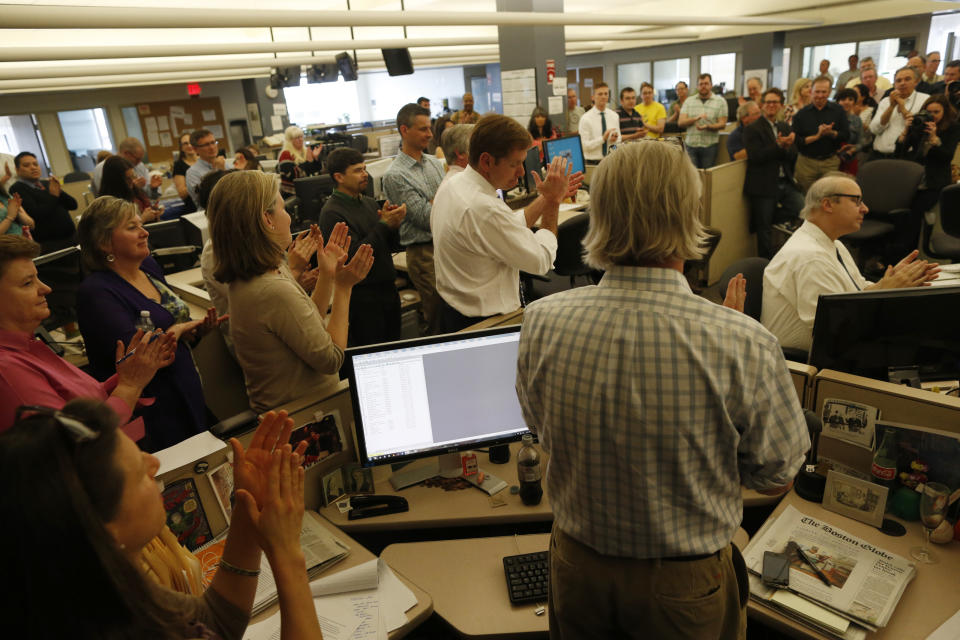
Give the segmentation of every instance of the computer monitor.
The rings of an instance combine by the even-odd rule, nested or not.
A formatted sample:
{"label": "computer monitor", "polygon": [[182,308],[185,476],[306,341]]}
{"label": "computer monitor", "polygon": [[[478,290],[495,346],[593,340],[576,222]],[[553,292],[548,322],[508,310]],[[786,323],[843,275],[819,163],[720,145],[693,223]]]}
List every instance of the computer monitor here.
{"label": "computer monitor", "polygon": [[302,220],[308,219],[315,222],[319,220],[321,210],[326,200],[334,191],[335,185],[332,177],[327,174],[318,175],[294,179],[294,186],[296,195],[299,200],[298,211],[298,217]]}
{"label": "computer monitor", "polygon": [[956,379],[960,373],[960,334],[954,320],[960,316],[960,287],[925,287],[923,288],[884,290],[824,295],[819,298],[816,314],[809,363],[819,369],[830,369],[885,381],[889,379],[889,368],[905,369],[916,367],[919,380]]}
{"label": "computer monitor", "polygon": [[528,194],[537,194],[537,189],[535,179],[530,174],[534,172],[540,173],[543,165],[540,159],[540,147],[534,146],[528,150],[524,162],[524,181]]}
{"label": "computer monitor", "polygon": [[367,193],[376,200],[384,199],[383,194],[382,180],[384,175],[393,162],[392,156],[371,161],[366,163],[366,168],[369,178],[368,187],[373,189],[373,194]]}
{"label": "computer monitor", "polygon": [[441,459],[418,465],[424,472],[417,481],[438,475],[458,476],[462,473],[459,451],[517,441],[528,432],[515,390],[516,372],[520,325],[446,335],[347,349],[345,357],[353,405],[359,457],[364,466],[373,466],[441,455]]}
{"label": "computer monitor", "polygon": [[568,162],[573,165],[572,172],[585,172],[585,165],[580,136],[577,134],[554,139],[544,140],[544,163],[547,164],[556,156],[562,156],[567,158]]}
{"label": "computer monitor", "polygon": [[52,330],[77,320],[76,309],[76,298],[78,289],[84,275],[81,266],[81,252],[79,247],[73,246],[39,256],[33,260],[40,280],[51,288],[51,292],[45,297],[51,313],[41,324],[45,327]]}

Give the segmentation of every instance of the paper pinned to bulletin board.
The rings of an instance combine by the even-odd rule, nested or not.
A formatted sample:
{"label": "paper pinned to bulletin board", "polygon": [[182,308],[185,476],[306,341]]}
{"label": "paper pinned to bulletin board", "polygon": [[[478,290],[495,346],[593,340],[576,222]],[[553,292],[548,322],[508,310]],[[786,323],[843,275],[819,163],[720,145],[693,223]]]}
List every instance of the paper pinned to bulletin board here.
{"label": "paper pinned to bulletin board", "polygon": [[179,151],[179,137],[200,127],[209,129],[217,139],[221,149],[229,150],[229,142],[226,138],[226,128],[220,101],[217,97],[145,103],[136,105],[142,131],[145,138],[146,154],[151,163],[172,163],[174,152]]}

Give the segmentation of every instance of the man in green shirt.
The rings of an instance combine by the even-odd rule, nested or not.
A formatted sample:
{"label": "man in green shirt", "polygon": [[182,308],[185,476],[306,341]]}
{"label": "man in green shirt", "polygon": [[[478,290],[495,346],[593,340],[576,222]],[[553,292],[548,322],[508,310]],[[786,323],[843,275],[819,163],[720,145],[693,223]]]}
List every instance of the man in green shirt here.
{"label": "man in green shirt", "polygon": [[322,208],[319,220],[320,230],[327,238],[338,221],[347,224],[350,237],[349,253],[351,259],[354,252],[363,244],[368,244],[373,248],[374,264],[367,276],[355,286],[350,300],[348,343],[349,347],[398,340],[400,336],[400,299],[394,283],[396,275],[392,260],[392,252],[399,249],[398,229],[406,214],[406,205],[394,205],[387,201],[381,210],[373,198],[363,195],[369,180],[362,153],[350,148],[338,148],[329,154],[326,166],[337,187]]}

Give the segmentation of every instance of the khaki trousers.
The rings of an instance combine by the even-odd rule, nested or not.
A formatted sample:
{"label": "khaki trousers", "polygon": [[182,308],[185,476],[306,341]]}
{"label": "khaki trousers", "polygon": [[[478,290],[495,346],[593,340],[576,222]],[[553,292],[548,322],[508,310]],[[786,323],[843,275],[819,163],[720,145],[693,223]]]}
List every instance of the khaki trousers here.
{"label": "khaki trousers", "polygon": [[649,560],[604,556],[554,527],[550,545],[549,627],[551,640],[637,639],[702,640],[742,640],[746,638],[746,597],[741,607],[738,578],[733,559],[734,550],[730,546],[704,559],[688,561]]}
{"label": "khaki trousers", "polygon": [[828,173],[834,171],[839,171],[840,163],[839,157],[835,156],[820,160],[808,157],[801,154],[798,155],[795,167],[795,178],[798,184],[804,193],[810,188],[814,182]]}
{"label": "khaki trousers", "polygon": [[432,243],[407,246],[406,253],[407,270],[411,281],[421,298],[421,309],[430,334],[436,333],[436,317],[438,306],[439,295],[436,288],[435,273]]}

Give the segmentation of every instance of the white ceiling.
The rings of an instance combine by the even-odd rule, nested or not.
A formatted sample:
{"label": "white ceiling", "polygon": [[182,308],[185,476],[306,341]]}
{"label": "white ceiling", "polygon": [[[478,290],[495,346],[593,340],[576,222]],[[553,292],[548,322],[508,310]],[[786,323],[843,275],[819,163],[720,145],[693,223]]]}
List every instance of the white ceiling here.
{"label": "white ceiling", "polygon": [[[214,22],[250,11],[264,11],[261,0],[60,0],[56,1],[0,3],[0,25],[11,23],[3,17],[5,7],[27,5],[44,11],[24,29],[0,28],[0,61],[0,92],[30,90],[78,85],[87,87],[146,82],[152,73],[163,73],[157,80],[181,73],[183,80],[217,68],[227,77],[267,75],[273,56],[294,64],[307,63],[311,54],[326,62],[348,39],[367,41],[357,52],[362,71],[384,68],[378,48],[384,39],[454,39],[458,46],[410,47],[415,64],[433,66],[497,61],[497,26],[406,26],[395,26],[218,28]],[[683,3],[603,0],[603,15],[636,16],[637,25],[615,26],[568,24],[565,29],[567,55],[686,41],[739,36],[751,33],[798,28],[794,25],[684,25],[682,16],[676,26],[648,26],[644,20],[683,15],[705,19],[745,17],[816,21],[829,25],[957,9],[957,3],[925,0],[866,0],[855,2],[788,0],[687,0]],[[138,15],[148,15],[150,9],[162,9],[162,16],[176,15],[181,28],[45,29],[44,16],[74,16],[91,6],[106,15],[115,7],[138,9]],[[402,0],[407,12],[425,12],[430,16],[452,16],[455,11],[495,13],[496,0]],[[225,55],[177,55],[198,44],[237,44],[231,51],[247,51],[250,43],[301,42],[317,42],[299,51],[240,53]],[[298,11],[302,13],[325,11],[347,12],[347,0],[270,0],[270,12]],[[394,17],[401,15],[401,0],[348,0],[353,13],[384,10]],[[60,61],[51,60],[49,51],[42,62],[30,58],[30,46],[61,46],[85,58]],[[564,0],[564,15],[577,23],[577,15],[596,17],[596,0]],[[669,39],[652,40],[622,39],[628,34]],[[190,13],[199,9],[216,10],[201,18]],[[162,45],[150,52],[136,50],[147,45]],[[328,41],[338,41],[335,51],[324,45]],[[111,46],[119,47],[119,53],[106,53]],[[467,39],[474,44],[461,45]]]}

